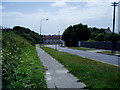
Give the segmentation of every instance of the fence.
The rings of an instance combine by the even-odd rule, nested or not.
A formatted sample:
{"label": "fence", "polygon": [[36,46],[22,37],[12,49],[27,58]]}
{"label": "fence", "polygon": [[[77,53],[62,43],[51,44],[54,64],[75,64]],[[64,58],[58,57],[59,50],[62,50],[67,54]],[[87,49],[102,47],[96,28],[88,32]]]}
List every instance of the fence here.
{"label": "fence", "polygon": [[[83,41],[82,43],[81,41],[81,47],[93,48],[100,49],[104,49],[111,50],[112,48],[112,42],[108,41],[94,42],[87,42]],[[119,51],[120,51],[120,41],[119,41],[115,43],[115,49]]]}

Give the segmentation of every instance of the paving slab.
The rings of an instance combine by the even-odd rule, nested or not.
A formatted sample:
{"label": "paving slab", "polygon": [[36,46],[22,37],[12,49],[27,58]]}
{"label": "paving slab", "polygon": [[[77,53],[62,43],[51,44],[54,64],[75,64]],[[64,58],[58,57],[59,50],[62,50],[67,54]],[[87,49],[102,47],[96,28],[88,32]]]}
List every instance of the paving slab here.
{"label": "paving slab", "polygon": [[39,57],[42,62],[43,62],[43,67],[44,65],[46,72],[45,70],[46,75],[45,78],[46,76],[46,81],[48,89],[49,88],[83,88],[87,86],[82,82],[77,82],[78,79],[71,74],[67,72],[69,71],[63,66],[63,65],[53,58],[43,50],[41,48],[40,49],[38,45],[36,45],[36,49]]}

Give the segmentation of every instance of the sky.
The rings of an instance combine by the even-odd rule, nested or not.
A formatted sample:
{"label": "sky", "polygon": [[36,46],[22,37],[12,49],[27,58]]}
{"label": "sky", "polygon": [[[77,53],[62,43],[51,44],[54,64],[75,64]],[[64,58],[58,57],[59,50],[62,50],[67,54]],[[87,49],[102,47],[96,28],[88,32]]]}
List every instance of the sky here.
{"label": "sky", "polygon": [[[106,30],[109,26],[112,31],[112,23],[113,11],[112,2],[116,1],[117,2],[120,0],[70,0],[46,0],[33,0],[4,0],[0,5],[0,19],[2,19],[2,21],[0,21],[0,25],[5,27],[9,27],[11,28],[15,26],[20,26],[28,28],[38,33],[40,32],[40,21],[41,23],[41,30],[42,34],[48,35],[52,34],[58,34],[59,30],[61,35],[68,26],[81,23],[86,25],[87,23],[88,27],[91,27],[106,28]],[[116,27],[115,32],[117,32],[118,26],[118,7],[116,7]],[[49,20],[44,20],[47,19]]]}

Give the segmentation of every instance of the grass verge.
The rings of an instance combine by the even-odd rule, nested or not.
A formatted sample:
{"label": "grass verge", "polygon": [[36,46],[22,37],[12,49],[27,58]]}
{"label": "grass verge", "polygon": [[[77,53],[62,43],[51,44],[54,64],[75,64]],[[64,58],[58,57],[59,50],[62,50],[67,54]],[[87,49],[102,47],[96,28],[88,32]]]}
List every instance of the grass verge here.
{"label": "grass verge", "polygon": [[3,32],[3,41],[2,45],[3,45],[2,51],[3,49],[2,66],[2,86],[3,90],[10,89],[10,90],[14,89],[18,89],[35,88],[46,88],[46,84],[44,76],[44,70],[42,64],[39,59],[36,51],[35,46],[31,45],[32,44],[25,39],[11,31],[12,32]]}
{"label": "grass verge", "polygon": [[71,73],[76,76],[79,80],[80,81],[84,82],[87,86],[87,88],[120,88],[119,86],[120,84],[120,77],[119,79],[120,72],[119,74],[120,70],[118,67],[111,65],[107,64],[92,60],[80,57],[80,56],[69,54],[64,52],[60,52],[56,50],[46,47],[42,47],[43,51],[44,50],[52,56],[66,67],[69,71]]}
{"label": "grass verge", "polygon": [[[103,52],[99,52],[97,53],[109,54],[111,55],[112,54],[111,51],[101,51]],[[120,54],[120,52],[115,52],[117,53],[113,53],[116,54]]]}

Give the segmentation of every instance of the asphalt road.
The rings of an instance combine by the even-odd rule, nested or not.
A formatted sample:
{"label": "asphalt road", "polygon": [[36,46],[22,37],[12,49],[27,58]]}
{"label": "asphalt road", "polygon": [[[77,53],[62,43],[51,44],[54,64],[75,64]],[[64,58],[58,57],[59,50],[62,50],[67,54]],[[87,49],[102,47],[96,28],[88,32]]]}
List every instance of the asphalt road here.
{"label": "asphalt road", "polygon": [[[118,66],[120,66],[120,56],[116,56],[103,54],[91,52],[86,51],[78,50],[67,48],[57,46],[57,49],[60,51],[66,52],[72,54],[87,58],[99,61],[106,63],[111,64]],[[56,49],[56,46],[54,45],[46,45],[46,47],[50,47],[51,48]]]}

